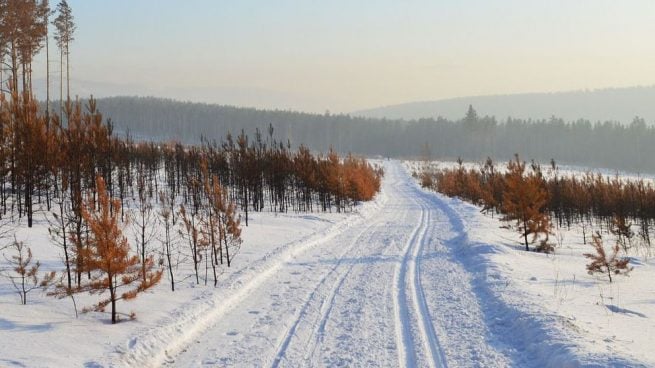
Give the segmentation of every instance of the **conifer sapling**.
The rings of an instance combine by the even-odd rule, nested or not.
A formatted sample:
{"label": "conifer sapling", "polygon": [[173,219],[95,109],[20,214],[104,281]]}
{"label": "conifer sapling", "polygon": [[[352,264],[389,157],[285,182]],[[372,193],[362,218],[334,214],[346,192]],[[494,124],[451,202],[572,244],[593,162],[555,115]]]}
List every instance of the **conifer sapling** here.
{"label": "conifer sapling", "polygon": [[592,241],[591,245],[594,247],[595,253],[585,253],[584,256],[592,261],[586,267],[590,275],[597,273],[603,273],[607,274],[610,284],[612,281],[612,275],[626,275],[634,268],[629,266],[630,258],[618,258],[619,246],[618,242],[612,248],[612,252],[608,255],[605,250],[600,233],[597,233],[592,236]]}

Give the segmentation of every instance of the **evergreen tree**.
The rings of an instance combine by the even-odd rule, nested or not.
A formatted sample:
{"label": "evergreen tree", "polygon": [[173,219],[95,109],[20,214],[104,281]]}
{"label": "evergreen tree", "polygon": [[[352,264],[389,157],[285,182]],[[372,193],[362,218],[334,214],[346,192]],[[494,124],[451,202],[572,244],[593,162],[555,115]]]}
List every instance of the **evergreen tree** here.
{"label": "evergreen tree", "polygon": [[[107,305],[111,305],[111,318],[113,324],[117,322],[116,301],[121,300],[127,300],[135,298],[140,293],[155,285],[161,280],[162,270],[155,270],[155,263],[151,255],[147,260],[145,269],[143,268],[137,255],[130,255],[130,247],[128,241],[119,225],[119,215],[110,211],[112,204],[117,209],[119,205],[118,200],[109,198],[103,178],[98,175],[97,180],[98,210],[92,199],[88,199],[83,208],[83,217],[88,224],[92,235],[89,241],[88,254],[84,257],[85,261],[84,268],[93,275],[89,281],[78,288],[78,292],[84,291],[92,293],[108,291],[109,297],[98,302],[92,309],[86,310],[104,311]],[[127,287],[131,288],[127,291],[120,291]]]}
{"label": "evergreen tree", "polygon": [[550,219],[546,210],[546,206],[548,198],[548,193],[543,184],[542,179],[538,174],[533,172],[526,176],[525,173],[525,162],[521,162],[517,154],[514,160],[509,162],[506,177],[506,186],[503,199],[503,221],[513,222],[516,228],[521,234],[524,239],[525,248],[529,251],[529,245],[528,236],[533,235],[533,243],[540,234],[549,235],[551,226]]}
{"label": "evergreen tree", "polygon": [[[55,36],[54,37],[60,50],[60,60],[62,79],[63,80],[63,59],[66,58],[66,71],[67,101],[70,101],[70,65],[69,61],[70,51],[70,45],[74,39],[74,35],[76,28],[72,11],[66,0],[62,0],[57,6],[56,11],[58,16],[52,21],[56,28]],[[60,103],[63,103],[63,96],[60,96]],[[63,81],[59,87],[63,90]]]}

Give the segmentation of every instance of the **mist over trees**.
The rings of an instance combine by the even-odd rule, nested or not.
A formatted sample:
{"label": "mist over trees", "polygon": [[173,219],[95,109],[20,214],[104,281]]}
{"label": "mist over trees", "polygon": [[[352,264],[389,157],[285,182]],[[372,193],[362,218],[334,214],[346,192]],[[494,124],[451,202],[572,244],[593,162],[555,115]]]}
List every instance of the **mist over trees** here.
{"label": "mist over trees", "polygon": [[570,122],[554,117],[545,120],[501,119],[476,114],[474,107],[462,112],[463,119],[451,120],[442,118],[405,121],[356,117],[340,114],[313,114],[276,110],[266,110],[174,101],[166,99],[135,97],[116,97],[97,100],[99,107],[114,121],[118,134],[129,132],[135,138],[174,139],[189,143],[198,143],[202,137],[219,140],[229,132],[233,134],[242,130],[252,134],[258,129],[264,132],[271,124],[280,140],[289,140],[292,146],[306,145],[313,150],[326,152],[332,146],[337,152],[396,157],[420,157],[427,150],[433,159],[461,157],[466,160],[483,161],[487,156],[504,161],[519,153],[524,157],[546,162],[553,158],[560,163],[655,173],[655,144],[655,129],[638,117],[628,126],[617,122],[592,122],[585,120]]}
{"label": "mist over trees", "polygon": [[459,119],[470,104],[490,116],[505,117],[546,119],[554,115],[568,121],[583,118],[593,121],[602,121],[609,120],[630,123],[635,115],[641,116],[649,122],[655,121],[655,105],[651,104],[655,97],[655,86],[637,86],[631,87],[611,88],[543,93],[523,93],[500,95],[474,96],[451,98],[432,101],[413,102],[358,111],[354,115],[376,118],[405,119],[415,119],[441,116],[448,119]]}

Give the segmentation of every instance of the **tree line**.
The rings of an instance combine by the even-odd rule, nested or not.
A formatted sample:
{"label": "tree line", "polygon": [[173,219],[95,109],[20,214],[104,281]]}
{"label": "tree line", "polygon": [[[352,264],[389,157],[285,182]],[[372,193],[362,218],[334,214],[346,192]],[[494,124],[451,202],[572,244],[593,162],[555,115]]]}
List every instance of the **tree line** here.
{"label": "tree line", "polygon": [[[587,266],[590,273],[605,272],[612,281],[612,274],[621,274],[630,271],[628,259],[618,257],[619,249],[626,253],[632,248],[642,244],[650,249],[651,243],[650,231],[655,221],[655,185],[643,179],[623,180],[618,176],[610,177],[588,171],[582,175],[562,175],[554,161],[545,171],[534,160],[529,166],[517,156],[501,171],[489,157],[479,168],[465,168],[460,158],[456,167],[434,171],[427,168],[416,174],[422,186],[452,197],[458,197],[481,207],[481,212],[501,215],[501,219],[517,230],[521,236],[526,250],[530,250],[529,245],[539,240],[534,249],[541,252],[553,253],[555,245],[548,237],[553,234],[553,228],[578,226],[582,229],[583,243],[587,243],[589,237],[596,253],[584,254],[593,261]],[[616,242],[611,253],[605,252],[601,232],[614,235]]]}
{"label": "tree line", "polygon": [[518,158],[509,162],[506,170],[499,170],[490,158],[478,168],[467,169],[461,164],[452,169],[444,169],[436,172],[426,171],[421,174],[422,185],[447,195],[459,197],[482,207],[485,212],[503,213],[507,210],[503,205],[506,195],[514,191],[512,179],[521,172],[527,186],[537,188],[539,194],[527,193],[524,197],[534,198],[539,196],[540,211],[549,213],[556,226],[570,228],[577,224],[595,224],[608,230],[617,222],[638,224],[640,230],[639,235],[650,246],[650,230],[655,222],[655,188],[652,182],[644,179],[625,180],[617,176],[607,176],[589,171],[578,176],[561,174],[555,162],[544,171],[540,164],[533,162],[527,169],[525,162],[519,162]]}
{"label": "tree line", "polygon": [[361,155],[411,158],[423,156],[423,147],[427,146],[433,159],[455,159],[459,156],[468,161],[480,161],[489,156],[496,160],[507,161],[517,152],[543,163],[553,159],[560,163],[634,171],[655,172],[655,163],[649,159],[655,155],[655,128],[639,117],[627,125],[609,121],[596,122],[585,120],[567,121],[554,117],[544,120],[536,120],[479,116],[474,108],[462,112],[463,119],[451,120],[441,118],[412,120],[408,121],[366,118],[341,114],[311,114],[289,111],[273,111],[177,101],[146,97],[114,97],[99,99],[98,105],[115,120],[118,134],[129,132],[135,136],[151,137],[161,140],[175,139],[188,143],[199,143],[199,136],[220,136],[243,129],[252,136],[257,128],[264,132],[271,123],[279,136],[296,147],[301,143],[313,150],[324,152],[332,147],[339,153],[353,152]]}
{"label": "tree line", "polygon": [[[229,133],[223,141],[205,141],[200,146],[186,146],[176,142],[160,143],[135,141],[114,136],[111,120],[104,120],[92,98],[84,108],[79,101],[67,103],[64,108],[66,125],[55,112],[48,117],[39,113],[36,103],[28,93],[13,91],[9,99],[2,98],[0,105],[0,199],[1,213],[7,227],[25,220],[26,226],[31,227],[37,212],[49,218],[52,240],[63,249],[65,273],[56,295],[66,296],[108,284],[111,297],[97,305],[95,310],[99,310],[121,298],[128,298],[131,294],[119,296],[112,291],[117,278],[106,271],[107,276],[96,281],[100,260],[90,261],[109,254],[99,254],[101,247],[108,248],[107,239],[125,239],[116,234],[120,224],[129,223],[134,227],[136,249],[120,252],[122,262],[127,262],[123,269],[133,283],[142,278],[135,290],[143,290],[155,280],[153,255],[158,254],[174,290],[177,276],[175,270],[180,258],[182,239],[190,245],[183,258],[193,263],[196,283],[202,279],[202,263],[205,265],[204,283],[209,278],[217,285],[221,264],[229,267],[240,246],[241,219],[247,224],[250,211],[296,212],[313,211],[347,211],[359,202],[371,200],[379,190],[382,170],[352,155],[342,158],[333,150],[324,155],[314,153],[304,146],[294,150],[275,139],[272,126],[265,139],[258,131],[253,140],[243,132],[233,138]],[[126,246],[120,241],[111,244],[117,249]],[[152,245],[155,238],[161,246],[159,251]],[[165,233],[162,239],[156,227],[162,227]]]}

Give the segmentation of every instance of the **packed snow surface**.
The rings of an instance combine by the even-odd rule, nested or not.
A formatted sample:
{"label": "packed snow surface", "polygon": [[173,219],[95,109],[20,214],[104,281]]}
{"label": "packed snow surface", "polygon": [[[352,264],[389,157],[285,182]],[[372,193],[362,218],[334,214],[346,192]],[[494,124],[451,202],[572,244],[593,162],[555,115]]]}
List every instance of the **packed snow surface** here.
{"label": "packed snow surface", "polygon": [[[655,275],[655,266],[648,260],[638,262],[633,277],[618,280],[610,288],[605,281],[585,274],[583,252],[590,250],[577,245],[559,249],[555,256],[522,252],[514,233],[499,228],[499,220],[481,215],[476,207],[421,190],[400,162],[386,161],[383,188],[375,201],[360,206],[353,214],[288,214],[256,213],[244,233],[244,245],[232,268],[224,271],[218,287],[196,286],[190,277],[172,293],[165,282],[132,302],[119,304],[119,310],[137,313],[136,320],[109,325],[105,314],[88,313],[75,320],[69,300],[57,300],[35,293],[27,306],[21,306],[6,279],[0,282],[0,366],[173,367],[202,366],[283,367],[321,366],[410,367],[507,367],[647,366],[655,364],[655,354],[651,353],[655,299],[651,285]],[[30,230],[20,230],[18,237],[27,241],[47,269],[59,267],[59,250],[49,244],[45,222]],[[87,297],[78,301],[83,304],[95,300]]]}

